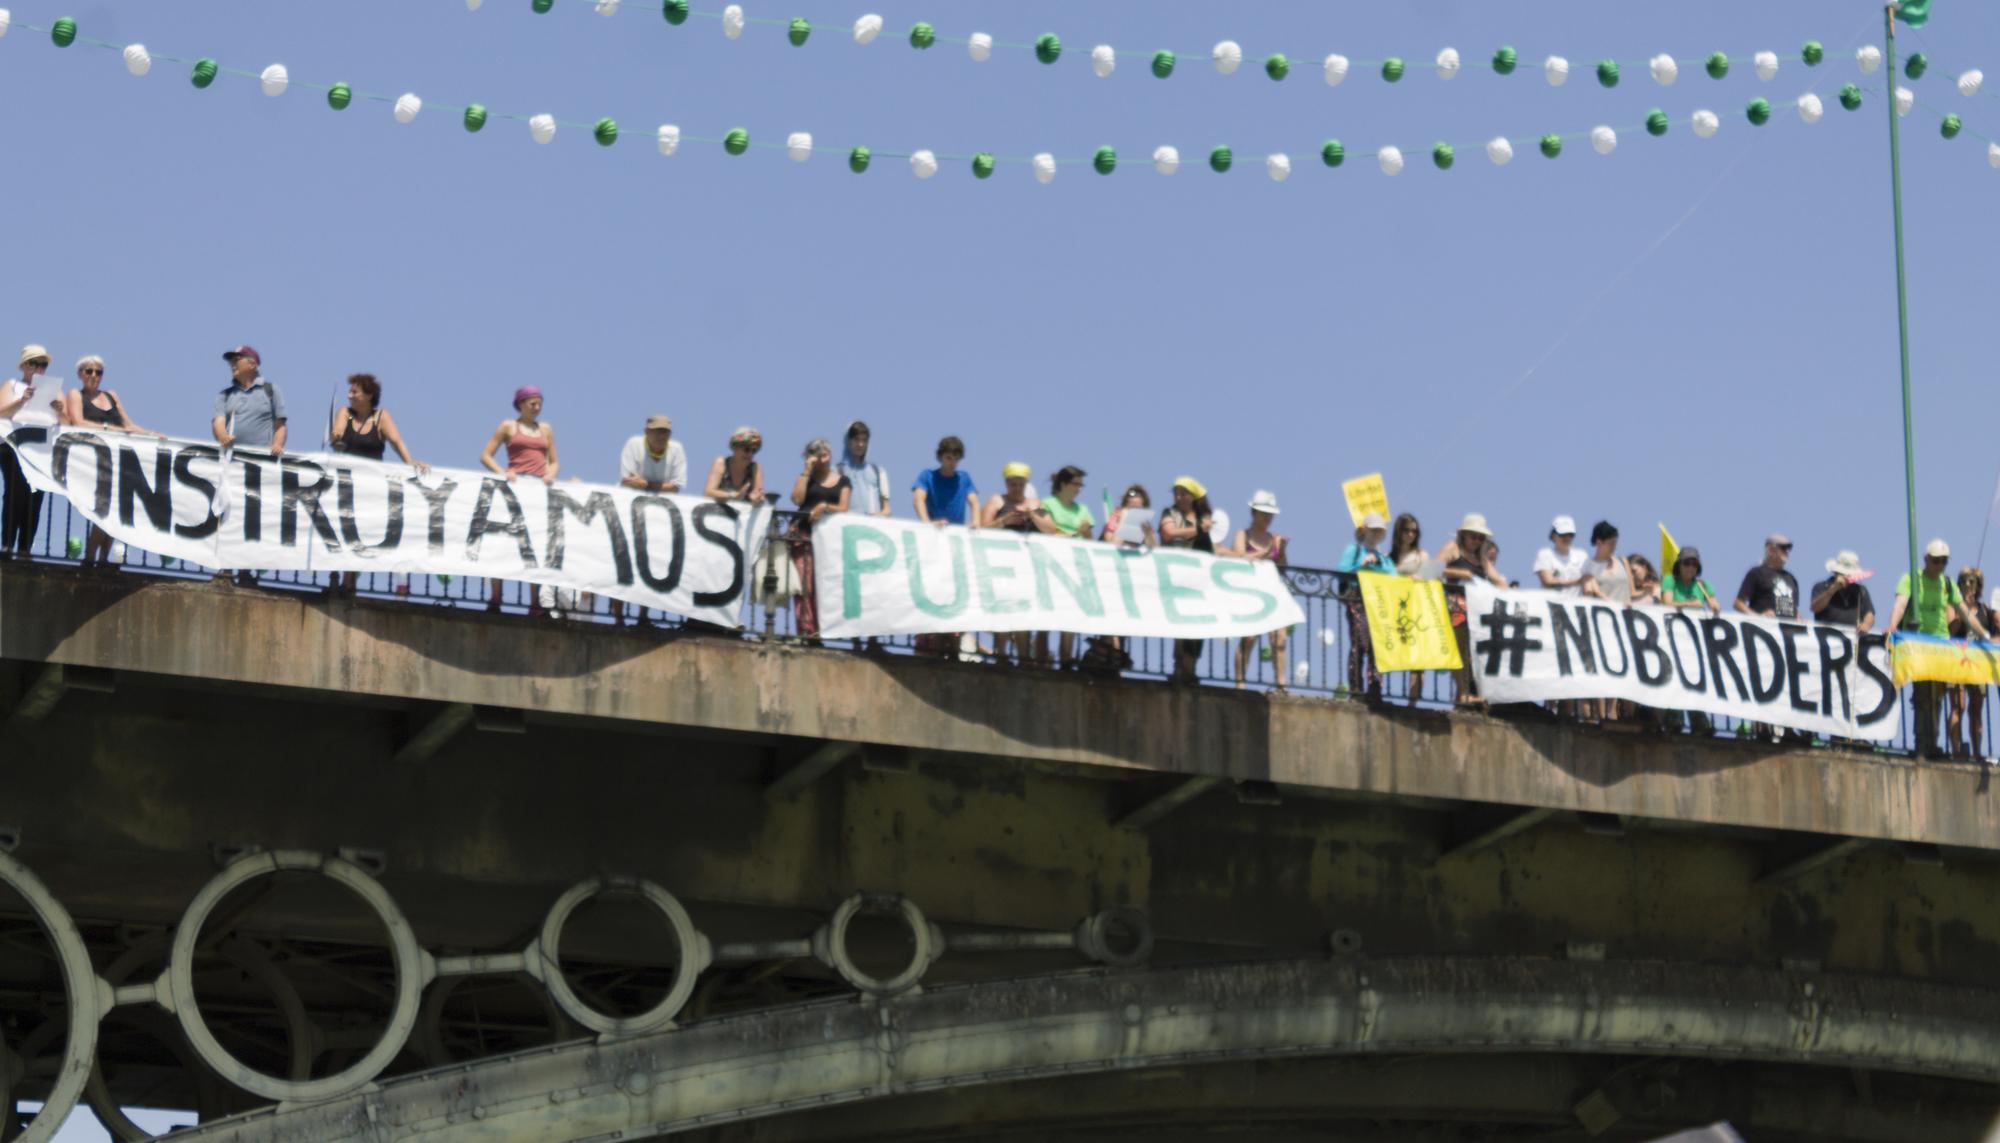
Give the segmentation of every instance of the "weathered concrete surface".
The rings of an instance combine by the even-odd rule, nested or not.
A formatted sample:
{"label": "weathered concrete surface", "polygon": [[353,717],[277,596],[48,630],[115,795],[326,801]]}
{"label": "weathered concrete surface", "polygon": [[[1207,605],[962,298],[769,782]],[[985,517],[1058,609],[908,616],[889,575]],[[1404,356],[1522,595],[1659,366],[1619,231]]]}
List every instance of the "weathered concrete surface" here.
{"label": "weathered concrete surface", "polygon": [[120,581],[16,564],[0,568],[0,658],[351,696],[509,707],[543,714],[741,734],[777,735],[1089,767],[1253,779],[1346,793],[1493,803],[2000,850],[2000,813],[1979,769],[1863,754],[1624,736],[1550,724],[1372,709],[1353,703],[1242,694],[775,647],[735,639],[586,630],[409,605],[345,603],[196,582]]}

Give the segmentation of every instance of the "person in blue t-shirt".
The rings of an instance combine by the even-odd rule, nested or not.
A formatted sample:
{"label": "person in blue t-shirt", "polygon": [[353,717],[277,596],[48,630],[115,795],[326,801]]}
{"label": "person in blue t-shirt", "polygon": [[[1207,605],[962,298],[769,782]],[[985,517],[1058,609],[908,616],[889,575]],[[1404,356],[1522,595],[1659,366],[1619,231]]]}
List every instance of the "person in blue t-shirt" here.
{"label": "person in blue t-shirt", "polygon": [[912,487],[916,514],[920,520],[943,526],[949,524],[977,527],[980,514],[978,491],[970,474],[959,469],[965,454],[964,444],[957,436],[947,436],[940,441],[936,453],[939,464],[937,468],[921,472]]}

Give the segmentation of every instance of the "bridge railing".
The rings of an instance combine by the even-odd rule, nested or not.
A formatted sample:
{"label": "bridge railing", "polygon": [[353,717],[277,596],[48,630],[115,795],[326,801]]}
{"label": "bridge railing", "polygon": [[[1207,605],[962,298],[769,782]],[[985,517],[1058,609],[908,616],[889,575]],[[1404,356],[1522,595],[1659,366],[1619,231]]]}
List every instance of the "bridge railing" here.
{"label": "bridge railing", "polygon": [[[744,603],[741,633],[618,601],[514,581],[500,581],[496,608],[492,580],[482,577],[356,572],[353,593],[360,597],[425,606],[551,616],[587,635],[590,626],[623,626],[658,630],[695,629],[707,635],[801,642],[790,600],[768,596],[772,568],[785,568],[791,512],[778,512],[773,521]],[[1284,679],[1278,676],[1278,658],[1271,637],[1258,638],[1248,653],[1243,686],[1262,691],[1276,689],[1339,700],[1366,701],[1360,680],[1350,677],[1351,631],[1340,576],[1330,569],[1292,566],[1283,574],[1306,619],[1289,632]],[[64,499],[49,497],[31,557],[41,562],[81,564],[90,524]],[[1455,688],[1449,671],[1383,674],[1380,702],[1443,710],[1453,705]],[[217,571],[122,546],[114,549],[116,569],[80,568],[80,574],[131,575],[186,579],[210,579]],[[1124,678],[1168,680],[1174,673],[1174,639],[1127,637],[1120,641],[1132,664],[1117,673]],[[1239,639],[1203,639],[1194,672],[1199,684],[1234,686]],[[260,588],[304,594],[330,593],[339,572],[255,572]],[[908,636],[872,640],[822,640],[821,645],[864,653],[916,655],[916,641]],[[967,633],[949,657],[1003,667],[992,633]],[[1873,745],[1878,752],[1909,756],[1915,747],[1910,689],[1900,694],[1902,728],[1894,742]],[[1973,751],[1982,758],[1995,756],[1993,717],[2000,707],[1987,687],[1979,695],[1987,714]],[[1569,719],[1580,704],[1497,707],[1500,714]],[[1647,733],[1665,733],[1649,711],[1609,723],[1614,729]],[[1713,735],[1727,739],[1747,734],[1749,725],[1717,716]],[[1055,663],[1057,636],[1045,632],[1044,664]],[[1076,648],[1081,655],[1088,640],[1079,635]]]}

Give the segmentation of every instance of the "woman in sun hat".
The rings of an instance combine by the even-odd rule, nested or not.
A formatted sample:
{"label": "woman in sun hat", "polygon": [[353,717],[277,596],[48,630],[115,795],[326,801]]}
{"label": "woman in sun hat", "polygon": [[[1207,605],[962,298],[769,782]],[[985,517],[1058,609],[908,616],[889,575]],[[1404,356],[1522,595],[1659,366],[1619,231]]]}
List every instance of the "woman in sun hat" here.
{"label": "woman in sun hat", "polygon": [[751,426],[741,426],[730,436],[728,454],[712,462],[704,490],[706,496],[725,503],[735,500],[757,503],[762,501],[764,492],[761,468],[755,458],[762,445],[761,434]]}
{"label": "woman in sun hat", "polygon": [[[1283,568],[1286,563],[1287,538],[1270,530],[1270,526],[1280,510],[1275,494],[1266,490],[1257,490],[1249,502],[1251,523],[1237,532],[1226,554],[1250,560],[1268,560]],[[1275,691],[1282,693],[1287,689],[1287,629],[1280,628],[1269,633],[1276,676]],[[1235,681],[1237,689],[1244,688],[1249,656],[1262,637],[1253,635],[1240,639],[1235,659]]]}
{"label": "woman in sun hat", "polygon": [[1479,705],[1470,668],[1472,662],[1464,585],[1475,580],[1486,582],[1498,588],[1507,588],[1507,582],[1494,567],[1493,533],[1483,514],[1474,512],[1464,517],[1453,540],[1446,543],[1437,556],[1442,563],[1448,611],[1463,666],[1454,675],[1458,705]]}
{"label": "woman in sun hat", "polygon": [[[38,526],[44,494],[31,488],[11,447],[0,445],[0,479],[5,481],[4,491],[0,491],[0,559],[12,558],[16,553],[27,554]],[[31,344],[22,349],[18,363],[20,378],[0,382],[0,420],[30,420],[29,407],[34,397],[36,380],[50,365],[50,353],[43,345]]]}
{"label": "woman in sun hat", "polygon": [[[536,385],[518,387],[513,396],[515,416],[499,424],[480,455],[481,465],[512,483],[523,476],[540,479],[551,486],[556,480],[559,464],[552,426],[539,420],[545,397]],[[502,581],[489,577],[490,588],[488,610],[496,613],[501,607]],[[530,615],[541,615],[544,609],[540,597],[531,599]],[[495,454],[504,447],[506,454],[506,467],[499,465]]]}
{"label": "woman in sun hat", "polygon": [[[1213,512],[1208,502],[1206,488],[1195,477],[1183,475],[1173,482],[1173,504],[1163,511],[1157,531],[1160,547],[1213,552]],[[1169,681],[1180,683],[1191,683],[1197,681],[1197,666],[1204,641],[1197,639],[1175,640],[1175,666]]]}

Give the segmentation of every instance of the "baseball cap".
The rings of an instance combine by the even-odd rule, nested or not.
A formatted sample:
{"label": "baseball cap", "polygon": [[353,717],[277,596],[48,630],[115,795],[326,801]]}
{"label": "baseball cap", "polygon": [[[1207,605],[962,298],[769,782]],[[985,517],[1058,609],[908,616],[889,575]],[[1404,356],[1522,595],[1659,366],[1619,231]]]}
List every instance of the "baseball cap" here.
{"label": "baseball cap", "polygon": [[1675,561],[1676,567],[1680,562],[1691,561],[1696,565],[1697,576],[1701,573],[1703,564],[1698,548],[1690,546],[1679,548]]}
{"label": "baseball cap", "polygon": [[1936,558],[1949,558],[1951,553],[1948,545],[1942,538],[1931,540],[1925,550],[1925,556]]}
{"label": "baseball cap", "polygon": [[1029,465],[1022,462],[1010,462],[1003,467],[1003,478],[1016,478],[1027,479],[1031,477],[1032,473]]}
{"label": "baseball cap", "polygon": [[660,429],[671,430],[673,426],[670,416],[662,414],[656,414],[647,417],[645,424],[645,430],[651,430]]}
{"label": "baseball cap", "polygon": [[1388,525],[1386,520],[1381,513],[1371,511],[1365,514],[1360,526],[1365,530],[1387,530]]}
{"label": "baseball cap", "polygon": [[251,346],[243,344],[226,351],[222,354],[223,360],[233,360],[239,357],[248,357],[261,366],[261,355]]}
{"label": "baseball cap", "polygon": [[1552,531],[1559,535],[1575,535],[1578,530],[1574,518],[1568,515],[1557,515],[1552,522]]}
{"label": "baseball cap", "polygon": [[1767,536],[1765,542],[1766,546],[1785,547],[1790,547],[1792,543],[1787,536],[1781,533],[1775,532]]}

